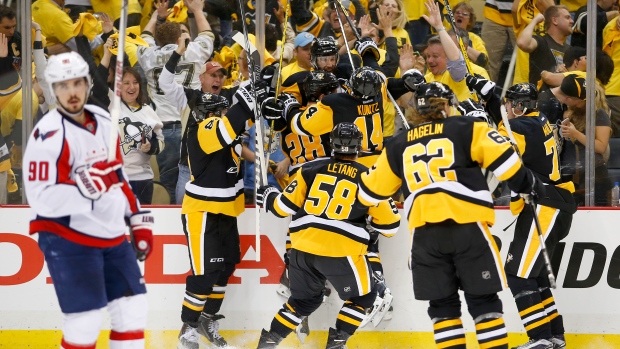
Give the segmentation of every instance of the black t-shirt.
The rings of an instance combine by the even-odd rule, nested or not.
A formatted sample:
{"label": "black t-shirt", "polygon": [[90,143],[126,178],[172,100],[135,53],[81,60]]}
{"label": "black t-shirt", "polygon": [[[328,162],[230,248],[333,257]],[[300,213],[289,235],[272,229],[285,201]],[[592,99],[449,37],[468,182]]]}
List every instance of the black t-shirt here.
{"label": "black t-shirt", "polygon": [[563,64],[563,58],[565,52],[569,46],[559,44],[549,35],[542,36],[534,35],[533,38],[538,43],[537,47],[529,56],[529,82],[536,85],[540,79],[540,75],[543,70],[555,72],[559,65]]}

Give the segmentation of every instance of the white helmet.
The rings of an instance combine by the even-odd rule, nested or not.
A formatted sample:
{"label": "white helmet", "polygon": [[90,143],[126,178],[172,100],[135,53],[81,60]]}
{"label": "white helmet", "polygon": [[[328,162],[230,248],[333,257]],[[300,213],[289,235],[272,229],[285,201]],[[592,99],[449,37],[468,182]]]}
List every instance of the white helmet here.
{"label": "white helmet", "polygon": [[[51,56],[48,60],[44,74],[47,81],[52,90],[52,95],[56,97],[53,91],[53,84],[59,82],[79,78],[86,78],[87,80],[88,90],[86,95],[86,99],[90,96],[91,82],[91,77],[89,71],[89,67],[85,60],[77,53],[72,51],[73,52],[63,53]],[[58,102],[58,108],[67,114],[67,111]],[[69,115],[74,116],[69,113]]]}

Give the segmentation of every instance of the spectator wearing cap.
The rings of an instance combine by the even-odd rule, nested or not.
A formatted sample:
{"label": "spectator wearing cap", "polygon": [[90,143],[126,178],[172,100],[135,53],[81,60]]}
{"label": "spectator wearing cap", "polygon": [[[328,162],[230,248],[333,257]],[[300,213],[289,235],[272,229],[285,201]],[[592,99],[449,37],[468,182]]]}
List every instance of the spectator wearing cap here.
{"label": "spectator wearing cap", "polygon": [[[346,15],[341,11],[335,11],[332,6],[327,6],[323,12],[323,19],[316,13],[311,12],[306,6],[306,1],[302,0],[291,0],[290,3],[293,22],[296,23],[296,32],[308,32],[318,38],[323,38],[328,36],[332,36],[339,39],[342,34],[342,30],[340,23],[346,26],[347,20]],[[355,20],[355,14],[349,10],[349,19]],[[358,8],[359,0],[351,1],[356,7],[356,13]],[[350,1],[342,1],[344,7],[350,6]],[[363,10],[363,6],[359,5],[360,15]],[[337,14],[340,14],[340,20],[338,20]]]}
{"label": "spectator wearing cap", "polygon": [[[562,82],[559,88],[569,106],[565,116],[569,121],[561,124],[561,133],[565,140],[561,157],[563,168],[568,168],[573,170],[572,180],[576,185],[576,200],[580,206],[584,204],[585,176],[586,114],[585,104],[586,96],[586,79],[570,73]],[[595,206],[605,206],[609,204],[608,196],[611,185],[606,165],[606,161],[609,156],[608,145],[612,131],[608,108],[603,88],[597,83],[595,87],[597,92],[595,99],[595,136],[594,147],[595,157],[594,161],[595,173]]]}
{"label": "spectator wearing cap", "polygon": [[294,53],[296,58],[295,62],[294,62],[283,68],[281,73],[282,81],[286,81],[287,78],[295,73],[303,71],[307,71],[312,70],[311,61],[311,49],[315,36],[307,32],[303,32],[298,34],[295,38],[294,43]]}

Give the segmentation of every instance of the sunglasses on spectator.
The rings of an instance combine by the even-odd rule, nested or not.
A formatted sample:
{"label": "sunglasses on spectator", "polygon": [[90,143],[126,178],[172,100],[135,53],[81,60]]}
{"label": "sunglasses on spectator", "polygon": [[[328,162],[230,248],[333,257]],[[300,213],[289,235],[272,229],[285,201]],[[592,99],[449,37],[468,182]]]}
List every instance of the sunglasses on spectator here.
{"label": "sunglasses on spectator", "polygon": [[467,12],[465,12],[455,11],[454,14],[458,16],[459,15],[464,17],[468,17],[471,15]]}

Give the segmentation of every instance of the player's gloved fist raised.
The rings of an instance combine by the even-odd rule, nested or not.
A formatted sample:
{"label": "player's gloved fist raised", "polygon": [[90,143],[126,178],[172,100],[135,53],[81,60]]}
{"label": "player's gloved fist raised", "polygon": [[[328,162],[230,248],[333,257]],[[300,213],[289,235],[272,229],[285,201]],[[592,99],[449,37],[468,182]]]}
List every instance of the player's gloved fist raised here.
{"label": "player's gloved fist raised", "polygon": [[494,92],[494,89],[496,85],[495,82],[489,80],[478,74],[473,75],[467,74],[465,78],[466,80],[466,85],[471,89],[477,92],[481,96],[483,100],[488,101],[491,97]]}
{"label": "player's gloved fist raised", "polygon": [[419,70],[415,69],[410,69],[403,73],[401,77],[408,91],[412,92],[416,92],[419,85],[426,82],[424,76]]}
{"label": "player's gloved fist raised", "polygon": [[278,70],[279,62],[278,64],[277,62],[270,65],[265,66],[261,71],[260,76],[260,80],[264,81],[270,86],[274,88],[277,82],[277,78],[276,80],[272,79],[276,76]]}
{"label": "player's gloved fist raised", "polygon": [[154,223],[154,218],[149,211],[142,211],[134,214],[129,218],[130,224],[131,242],[136,254],[137,259],[140,261],[144,261],[152,253],[153,239],[153,234],[152,234]]}
{"label": "player's gloved fist raised", "polygon": [[479,104],[474,101],[470,98],[459,103],[457,108],[463,116],[467,116],[479,118],[488,121],[487,115],[483,107]]}
{"label": "player's gloved fist raised", "polygon": [[277,120],[283,118],[284,105],[280,100],[276,101],[274,97],[269,97],[261,103],[261,114],[268,120]]}
{"label": "player's gloved fist raised", "polygon": [[290,114],[293,109],[297,109],[301,107],[301,105],[297,99],[296,100],[295,96],[289,93],[281,93],[278,97],[278,103],[281,103],[283,107],[283,117],[288,120],[290,118]]}
{"label": "player's gloved fist raised", "polygon": [[[257,190],[257,194],[256,203],[259,207],[264,208],[268,211],[271,205],[269,201],[275,200],[275,197],[281,193],[276,187],[269,185],[259,187]],[[271,194],[272,198],[269,198]]]}
{"label": "player's gloved fist raised", "polygon": [[363,37],[355,42],[354,47],[357,52],[363,57],[367,52],[372,53],[377,61],[380,59],[379,51],[377,46],[373,39],[369,37]]}
{"label": "player's gloved fist raised", "polygon": [[262,80],[258,80],[253,88],[250,82],[245,83],[238,88],[236,94],[235,92],[235,97],[240,105],[249,112],[253,113],[256,106],[256,100],[258,100],[260,105],[260,101],[264,100],[269,96],[270,90],[268,83]]}
{"label": "player's gloved fist raised", "polygon": [[121,187],[123,185],[122,162],[117,160],[111,162],[103,161],[98,162],[89,167],[91,168],[79,170],[76,174],[75,180],[80,193],[85,197],[92,200],[98,200],[102,194],[117,187]]}

